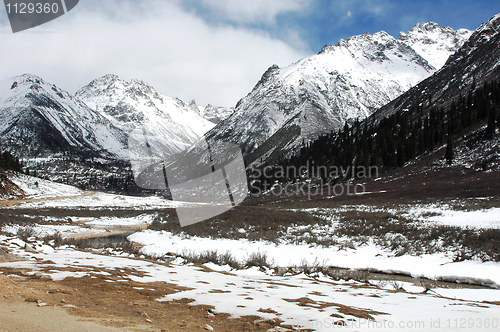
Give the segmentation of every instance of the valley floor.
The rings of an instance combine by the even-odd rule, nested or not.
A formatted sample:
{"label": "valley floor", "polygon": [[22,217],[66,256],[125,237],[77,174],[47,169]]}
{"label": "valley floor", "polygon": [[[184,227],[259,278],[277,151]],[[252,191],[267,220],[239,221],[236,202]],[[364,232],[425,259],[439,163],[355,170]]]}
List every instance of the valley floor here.
{"label": "valley floor", "polygon": [[[109,194],[84,192],[65,187],[52,191],[50,183],[30,178],[21,179],[24,186],[33,186],[32,191],[22,199],[3,201],[1,210],[0,261],[0,304],[5,330],[70,330],[68,326],[79,330],[184,331],[281,331],[291,330],[328,331],[341,328],[347,331],[375,331],[410,330],[461,331],[468,330],[497,331],[500,323],[500,264],[496,245],[500,228],[500,206],[496,194],[472,197],[457,195],[453,199],[435,194],[432,199],[394,197],[391,186],[396,188],[409,179],[392,174],[371,183],[373,190],[358,197],[318,197],[314,200],[285,197],[262,205],[262,199],[255,199],[213,220],[181,229],[175,221],[175,207],[180,204],[157,198],[136,198]],[[35,317],[55,317],[48,322]]]}

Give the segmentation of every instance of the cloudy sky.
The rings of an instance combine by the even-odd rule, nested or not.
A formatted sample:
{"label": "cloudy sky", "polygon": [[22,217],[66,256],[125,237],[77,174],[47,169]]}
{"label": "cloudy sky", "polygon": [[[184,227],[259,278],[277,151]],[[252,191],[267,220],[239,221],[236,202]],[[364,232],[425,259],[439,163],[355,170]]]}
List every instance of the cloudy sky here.
{"label": "cloudy sky", "polygon": [[109,73],[116,74],[127,80],[138,78],[152,85],[163,94],[187,101],[194,99],[201,105],[210,104],[233,107],[238,100],[249,92],[267,68],[274,64],[286,66],[306,56],[319,52],[324,44],[335,44],[339,39],[366,32],[374,33],[383,30],[397,37],[400,31],[407,31],[417,22],[432,21],[458,29],[463,28],[474,29],[500,11],[500,0],[428,0],[414,1],[382,0],[80,0],[79,5],[67,14],[42,26],[23,32],[12,34],[4,7],[0,9],[0,81],[24,73],[36,74],[72,93],[96,78]]}

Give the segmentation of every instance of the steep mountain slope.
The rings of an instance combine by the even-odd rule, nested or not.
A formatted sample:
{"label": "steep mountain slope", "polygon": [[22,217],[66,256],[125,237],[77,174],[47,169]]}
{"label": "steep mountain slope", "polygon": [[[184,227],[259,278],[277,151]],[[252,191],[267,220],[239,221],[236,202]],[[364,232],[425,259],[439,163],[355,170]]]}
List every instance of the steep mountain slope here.
{"label": "steep mountain slope", "polygon": [[104,117],[90,109],[83,103],[66,92],[34,75],[22,75],[0,82],[0,135],[4,149],[14,151],[15,155],[25,158],[36,157],[46,157],[56,154],[71,154],[75,156],[94,157],[101,157],[109,159],[122,159],[126,157],[126,136]]}
{"label": "steep mountain slope", "polygon": [[127,82],[114,75],[106,75],[91,82],[76,93],[75,97],[81,100],[127,134],[136,129],[146,129],[150,134],[155,135],[167,144],[169,151],[164,151],[173,154],[178,153],[186,149],[208,130],[212,128],[214,124],[205,119],[179,99],[175,99],[162,95],[152,87],[144,82],[137,80]]}
{"label": "steep mountain slope", "polygon": [[[273,66],[267,70],[252,91],[238,103],[233,114],[207,134],[208,139],[220,139],[241,145],[248,164],[258,159],[271,159],[278,154],[291,149],[304,140],[311,140],[322,134],[338,129],[348,122],[367,117],[377,109],[395,98],[415,84],[433,74],[436,70],[430,64],[404,41],[396,39],[383,31],[372,35],[368,33],[343,40],[332,46],[325,46],[319,54],[304,59],[285,68]],[[451,27],[441,34],[437,27],[428,32],[428,39],[433,41],[433,52],[442,53],[439,58],[447,56],[451,51],[451,44],[459,44],[466,32],[452,33]],[[416,46],[423,38],[417,30],[417,26],[407,34]],[[428,31],[421,30],[423,35]]]}
{"label": "steep mountain slope", "polygon": [[25,165],[32,174],[49,177],[54,181],[73,184],[85,188],[135,191],[130,168],[128,142],[130,133],[135,129],[142,129],[164,142],[165,154],[177,154],[187,148],[214,125],[201,117],[197,111],[192,110],[180,100],[163,96],[142,81],[125,82],[112,75],[95,80],[81,90],[74,96],[34,75],[22,75],[0,82],[0,141],[2,148],[25,160]]}
{"label": "steep mountain slope", "polygon": [[[479,190],[476,173],[500,171],[500,136],[498,132],[500,121],[500,13],[484,24],[473,33],[468,42],[453,55],[442,69],[372,115],[356,126],[346,127],[343,131],[322,136],[302,148],[299,153],[284,161],[280,161],[277,165],[301,167],[305,164],[340,167],[346,168],[352,165],[375,166],[382,172],[398,170],[397,179],[426,179],[428,172],[436,173],[431,177],[439,183],[433,191],[453,197],[459,189],[461,195],[471,195],[484,189],[494,192],[494,185],[484,182],[479,185],[484,187]],[[407,182],[409,191],[419,187],[426,193],[431,191],[424,187],[427,181],[418,184]],[[362,178],[366,175],[343,174],[337,177],[344,180],[356,177]],[[335,173],[327,174],[323,172],[320,176],[328,182],[335,178]],[[498,173],[490,178],[498,179]]]}
{"label": "steep mountain slope", "polygon": [[449,57],[453,54],[468,40],[472,33],[472,31],[465,29],[454,30],[452,27],[443,27],[434,22],[417,23],[409,32],[401,32],[398,39],[412,48],[421,56],[428,61],[428,63],[438,70],[445,64]]}
{"label": "steep mountain slope", "polygon": [[425,108],[431,105],[434,107],[447,106],[451,101],[488,81],[500,78],[500,12],[483,24],[474,32],[466,43],[454,54],[448,60],[445,66],[433,75],[380,109],[373,117],[378,120],[401,110],[419,106]]}

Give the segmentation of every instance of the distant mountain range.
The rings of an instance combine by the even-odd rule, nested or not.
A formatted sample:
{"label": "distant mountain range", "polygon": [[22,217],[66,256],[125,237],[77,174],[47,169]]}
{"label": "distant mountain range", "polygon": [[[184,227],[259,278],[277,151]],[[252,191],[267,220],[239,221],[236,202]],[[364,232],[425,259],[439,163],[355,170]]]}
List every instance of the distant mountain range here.
{"label": "distant mountain range", "polygon": [[82,101],[89,107],[107,119],[111,124],[127,134],[136,129],[146,129],[149,133],[157,136],[161,140],[168,143],[168,154],[175,154],[184,151],[206,132],[215,125],[203,118],[196,109],[194,110],[179,99],[170,98],[161,94],[152,87],[144,82],[137,80],[127,82],[114,75],[107,75],[93,81],[75,93],[75,98]]}
{"label": "distant mountain range", "polygon": [[[72,95],[34,75],[22,75],[0,82],[0,135],[2,147],[25,159],[32,160],[29,167],[49,176],[82,164],[78,160],[99,160],[104,176],[113,177],[124,175],[105,164],[115,162],[128,163],[127,137],[132,130],[144,128],[169,144],[171,155],[185,150],[199,139],[226,141],[240,145],[248,166],[268,163],[292,152],[304,142],[311,141],[323,134],[371,116],[378,110],[377,117],[408,107],[409,100],[422,95],[426,96],[425,100],[446,100],[478,84],[498,76],[497,15],[474,32],[464,29],[456,30],[430,22],[417,24],[410,31],[401,33],[397,39],[382,31],[374,34],[364,33],[325,47],[316,55],[310,56],[284,68],[273,65],[265,73],[249,94],[240,100],[234,108],[199,106],[193,101],[188,103],[162,95],[151,86],[139,80],[125,81],[114,75],[107,75],[93,81]],[[60,165],[65,160],[71,160],[71,167]],[[60,176],[57,180],[71,182],[69,177]]]}
{"label": "distant mountain range", "polygon": [[127,138],[124,132],[115,126],[103,115],[90,108],[78,98],[34,75],[22,75],[0,82],[0,132],[1,142],[4,149],[10,149],[15,155],[25,158],[37,157],[42,158],[57,155],[73,155],[114,159],[126,157],[127,152],[125,144]]}

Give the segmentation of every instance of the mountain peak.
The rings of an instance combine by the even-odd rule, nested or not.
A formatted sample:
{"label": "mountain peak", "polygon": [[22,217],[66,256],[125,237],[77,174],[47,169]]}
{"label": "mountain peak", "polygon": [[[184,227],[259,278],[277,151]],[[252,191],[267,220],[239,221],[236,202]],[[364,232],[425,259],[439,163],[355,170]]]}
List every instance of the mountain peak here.
{"label": "mountain peak", "polygon": [[412,27],[408,32],[400,32],[399,36],[399,40],[412,48],[421,56],[426,59],[428,63],[438,70],[445,64],[449,57],[457,51],[468,40],[472,33],[470,30],[464,29],[455,30],[450,27],[444,27],[434,22],[419,22]]}
{"label": "mountain peak", "polygon": [[97,78],[93,80],[86,86],[79,90],[76,94],[77,97],[80,93],[86,89],[92,88],[95,89],[99,88],[103,90],[107,88],[116,82],[121,80],[117,75],[113,74],[108,74],[101,77]]}
{"label": "mountain peak", "polygon": [[115,130],[109,122],[65,91],[33,74],[25,74],[0,82],[0,135],[18,154],[24,157],[45,156],[55,153],[63,153],[71,151],[78,154],[84,154],[105,157],[125,156],[123,148],[123,135]]}
{"label": "mountain peak", "polygon": [[474,34],[477,38],[481,38],[485,40],[488,40],[500,32],[500,13],[498,13],[491,18],[486,22],[479,27]]}
{"label": "mountain peak", "polygon": [[26,74],[19,75],[12,78],[14,80],[21,82],[34,82],[40,84],[38,83],[44,82],[42,78],[38,76],[33,74],[25,73]]}
{"label": "mountain peak", "polygon": [[142,80],[134,79],[127,82],[114,75],[107,75],[93,81],[76,92],[76,97],[81,100],[92,109],[96,111],[124,132],[128,133],[136,129],[146,128],[169,144],[172,153],[180,153],[207,131],[214,125],[201,117],[198,112],[178,98],[172,98],[161,94],[150,85]]}
{"label": "mountain peak", "polygon": [[[429,22],[419,22],[414,25],[410,30],[410,32],[417,31],[431,31],[437,29],[441,29],[445,28],[443,27],[437,23],[432,21],[427,21]],[[448,28],[450,27],[445,27]]]}
{"label": "mountain peak", "polygon": [[334,45],[325,45],[319,54],[323,53],[327,53],[335,49],[335,47],[345,47],[347,48],[355,46],[361,46],[368,44],[381,44],[379,43],[385,44],[389,42],[391,43],[395,41],[394,37],[389,34],[385,31],[380,31],[373,34],[366,32],[360,35],[356,35],[348,38],[349,39],[341,39]]}
{"label": "mountain peak", "polygon": [[[3,81],[1,85],[0,90],[3,90],[3,97],[0,95],[0,100],[4,98],[13,98],[16,96],[21,99],[28,93],[38,95],[44,94],[49,95],[57,100],[64,99],[70,100],[73,98],[70,94],[56,86],[56,85],[43,80],[41,77],[33,74],[22,74]],[[10,89],[9,89],[4,85],[9,85]]]}
{"label": "mountain peak", "polygon": [[32,74],[23,74],[11,78],[9,81],[12,81],[11,89],[15,89],[19,87],[23,86],[27,88],[31,88],[33,90],[39,90],[40,86],[46,85],[49,83],[47,83],[40,77],[36,75]]}
{"label": "mountain peak", "polygon": [[491,18],[472,33],[470,37],[460,50],[453,55],[453,56],[449,58],[448,63],[454,61],[458,61],[469,56],[469,54],[484,43],[489,41],[497,35],[500,31],[500,12]]}

